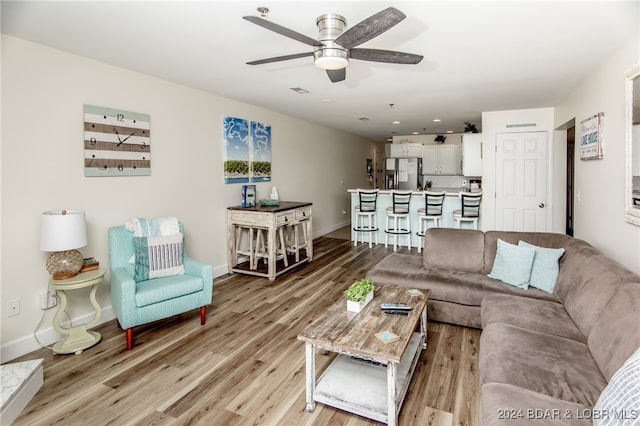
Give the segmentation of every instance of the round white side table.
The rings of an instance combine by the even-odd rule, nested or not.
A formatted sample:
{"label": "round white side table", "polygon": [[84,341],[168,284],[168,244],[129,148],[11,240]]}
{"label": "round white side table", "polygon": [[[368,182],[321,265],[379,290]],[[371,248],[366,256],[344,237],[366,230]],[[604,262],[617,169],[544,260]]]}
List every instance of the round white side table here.
{"label": "round white side table", "polygon": [[[60,299],[60,304],[53,320],[53,326],[56,331],[66,336],[53,345],[53,352],[56,354],[80,354],[83,350],[91,347],[97,344],[101,339],[100,333],[87,330],[97,324],[101,314],[101,309],[96,300],[96,293],[98,286],[103,280],[105,273],[105,269],[99,269],[80,273],[74,277],[62,280],[56,280],[50,279],[50,284],[51,288],[55,289]],[[66,291],[81,289],[91,287],[90,296],[90,301],[96,312],[94,318],[88,323],[67,328],[62,327],[60,320],[62,313],[65,311],[67,303]]]}

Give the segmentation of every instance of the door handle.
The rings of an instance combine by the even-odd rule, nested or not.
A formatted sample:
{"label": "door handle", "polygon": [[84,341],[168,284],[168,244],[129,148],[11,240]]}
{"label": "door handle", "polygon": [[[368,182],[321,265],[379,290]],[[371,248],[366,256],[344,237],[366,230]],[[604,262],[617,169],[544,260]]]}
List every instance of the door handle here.
{"label": "door handle", "polygon": [[545,206],[545,204],[543,203],[539,203],[539,208],[544,208]]}

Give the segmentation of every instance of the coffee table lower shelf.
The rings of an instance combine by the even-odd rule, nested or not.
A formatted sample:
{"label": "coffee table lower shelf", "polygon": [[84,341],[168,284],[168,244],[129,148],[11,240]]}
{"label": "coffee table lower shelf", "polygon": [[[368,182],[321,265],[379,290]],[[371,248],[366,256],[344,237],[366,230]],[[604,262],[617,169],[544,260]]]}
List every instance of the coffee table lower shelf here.
{"label": "coffee table lower shelf", "polygon": [[[384,423],[395,424],[402,404],[425,342],[421,333],[415,332],[412,336],[401,360],[397,366],[392,364],[386,365],[377,364],[354,358],[347,355],[338,355],[316,382],[312,400]],[[392,411],[391,419],[388,411]]]}

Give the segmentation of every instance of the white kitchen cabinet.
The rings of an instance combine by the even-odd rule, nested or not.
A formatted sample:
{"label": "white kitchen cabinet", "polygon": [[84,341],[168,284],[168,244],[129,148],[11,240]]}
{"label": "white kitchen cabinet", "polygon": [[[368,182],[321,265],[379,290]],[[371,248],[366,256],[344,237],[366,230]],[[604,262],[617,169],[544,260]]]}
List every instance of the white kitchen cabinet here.
{"label": "white kitchen cabinet", "polygon": [[388,157],[397,157],[401,158],[414,157],[421,157],[423,144],[405,143],[395,143],[393,144],[388,144],[389,150]]}
{"label": "white kitchen cabinet", "polygon": [[463,176],[482,176],[482,134],[478,133],[471,133],[469,134],[464,134],[462,138],[463,144],[462,146],[463,150]]}
{"label": "white kitchen cabinet", "polygon": [[439,174],[438,169],[438,146],[434,145],[424,145],[422,152],[422,173],[425,175],[432,175]]}
{"label": "white kitchen cabinet", "polygon": [[461,174],[461,161],[462,149],[460,145],[425,145],[422,150],[423,166],[423,174],[428,175],[456,175]]}

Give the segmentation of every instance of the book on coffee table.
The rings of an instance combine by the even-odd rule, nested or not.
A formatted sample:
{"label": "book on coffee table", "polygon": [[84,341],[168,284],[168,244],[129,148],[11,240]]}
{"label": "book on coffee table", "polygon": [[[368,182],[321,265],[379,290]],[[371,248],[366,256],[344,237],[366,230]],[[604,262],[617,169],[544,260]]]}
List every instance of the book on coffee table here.
{"label": "book on coffee table", "polygon": [[408,289],[407,288],[406,293],[413,297],[414,296],[418,296],[423,295],[422,291],[421,291],[417,289]]}
{"label": "book on coffee table", "polygon": [[397,341],[401,338],[396,334],[391,331],[383,331],[375,334],[376,338],[377,338],[384,343],[389,343]]}

